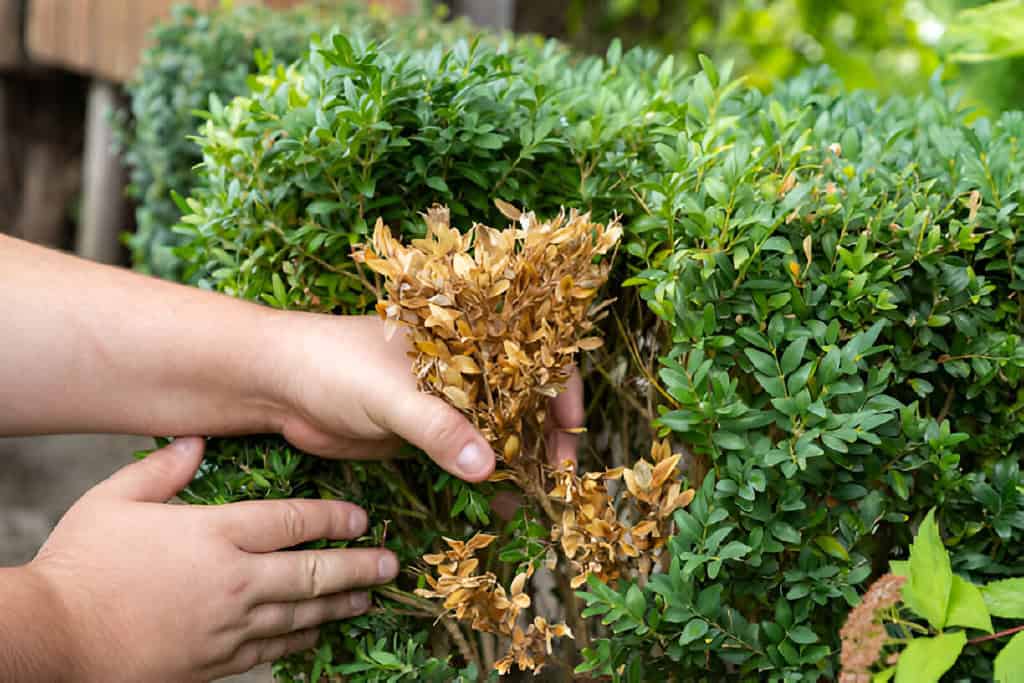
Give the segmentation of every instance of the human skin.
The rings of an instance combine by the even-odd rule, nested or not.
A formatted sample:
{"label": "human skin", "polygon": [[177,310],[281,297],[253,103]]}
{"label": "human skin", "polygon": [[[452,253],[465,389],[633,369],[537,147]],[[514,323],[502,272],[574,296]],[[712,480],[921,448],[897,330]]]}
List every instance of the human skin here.
{"label": "human skin", "polygon": [[[494,456],[484,439],[463,416],[440,399],[418,392],[404,335],[389,337],[378,319],[282,311],[96,264],[0,235],[0,325],[3,332],[0,378],[0,436],[83,432],[226,435],[279,433],[301,450],[329,458],[376,458],[390,456],[403,440],[420,447],[444,469],[468,481],[482,481],[494,470]],[[392,580],[398,569],[394,554],[379,548],[277,552],[305,540],[355,538],[367,527],[366,513],[351,504],[327,501],[265,501],[204,508],[162,505],[189,482],[201,458],[202,440],[189,437],[128,467],[87,493],[66,515],[32,563],[0,571],[0,680],[132,680],[197,681],[232,673],[313,645],[319,624],[363,612],[367,605],[363,588]],[[576,437],[562,430],[582,423],[582,385],[577,376],[550,406],[554,458],[575,458]]]}

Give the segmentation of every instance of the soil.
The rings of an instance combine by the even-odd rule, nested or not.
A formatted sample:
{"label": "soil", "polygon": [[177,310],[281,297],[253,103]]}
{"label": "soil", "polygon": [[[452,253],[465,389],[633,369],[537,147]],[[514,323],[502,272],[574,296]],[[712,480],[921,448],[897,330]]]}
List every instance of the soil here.
{"label": "soil", "polygon": [[[54,436],[12,439],[0,439],[0,555],[0,566],[15,566],[30,560],[61,516],[81,494],[122,466],[131,462],[134,451],[152,446],[150,438],[100,435],[83,436]],[[269,668],[265,667],[245,675],[222,679],[223,683],[270,683]]]}

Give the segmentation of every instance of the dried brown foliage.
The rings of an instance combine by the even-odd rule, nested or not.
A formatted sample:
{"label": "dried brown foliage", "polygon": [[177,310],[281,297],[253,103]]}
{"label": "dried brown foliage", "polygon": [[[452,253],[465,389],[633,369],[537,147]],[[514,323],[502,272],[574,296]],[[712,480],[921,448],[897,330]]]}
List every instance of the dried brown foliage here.
{"label": "dried brown foliage", "polygon": [[356,250],[355,258],[385,278],[386,298],[378,303],[378,311],[386,320],[408,326],[415,349],[415,369],[421,390],[443,397],[466,414],[507,464],[515,463],[522,453],[524,427],[540,428],[546,418],[545,402],[562,391],[572,372],[575,352],[599,348],[602,339],[590,335],[602,306],[592,307],[596,293],[608,277],[608,263],[594,263],[595,257],[606,254],[619,242],[621,226],[591,223],[589,214],[569,213],[545,222],[501,202],[502,211],[519,226],[501,230],[478,224],[464,235],[451,226],[447,208],[436,206],[426,212],[427,236],[404,245],[378,220],[370,246]]}
{"label": "dried brown foliage", "polygon": [[861,603],[851,611],[840,633],[842,644],[840,657],[842,671],[839,679],[841,683],[868,683],[871,679],[871,667],[877,662],[887,639],[885,628],[880,619],[880,613],[901,601],[901,591],[907,577],[885,574],[875,581],[863,597]]}
{"label": "dried brown foliage", "polygon": [[[668,443],[655,443],[649,460],[641,458],[634,466],[579,476],[571,464],[553,473],[548,470],[543,437],[547,401],[562,391],[573,370],[575,353],[600,347],[602,340],[592,332],[608,301],[595,305],[596,294],[608,275],[609,265],[599,259],[617,245],[622,228],[590,222],[589,216],[572,211],[545,222],[498,201],[499,208],[514,223],[504,231],[477,224],[464,235],[450,225],[448,209],[435,206],[425,214],[426,236],[404,245],[379,221],[370,245],[356,249],[356,259],[384,278],[385,296],[377,306],[383,318],[408,328],[416,374],[421,390],[442,397],[466,414],[493,446],[504,466],[491,479],[513,481],[540,505],[552,522],[551,539],[564,550],[573,590],[593,574],[604,581],[650,574],[671,531],[673,512],[693,500],[693,490],[683,491],[677,470],[681,455],[672,455]],[[481,571],[476,552],[490,545],[497,537],[479,533],[466,542],[445,538],[448,550],[422,558],[437,574],[425,576],[429,587],[416,592],[421,596],[442,601],[444,611],[477,631],[501,636],[510,648],[494,665],[503,674],[515,665],[524,670],[540,670],[551,658],[553,638],[573,635],[566,624],[550,624],[541,617],[527,618],[532,599],[525,591],[533,566],[516,576],[507,591],[493,572]],[[617,495],[609,493],[609,481],[621,481]]]}
{"label": "dried brown foliage", "polygon": [[[555,474],[556,486],[548,495],[565,505],[560,523],[552,528],[552,541],[559,541],[564,554],[575,570],[570,584],[576,589],[592,574],[607,584],[634,573],[646,578],[650,572],[671,532],[673,511],[691,503],[695,493],[693,489],[683,490],[677,474],[681,454],[672,454],[669,442],[663,441],[652,445],[651,460],[641,459],[631,468],[618,468],[578,476],[572,463],[568,463]],[[625,485],[618,504],[609,492],[606,482],[621,479]]]}
{"label": "dried brown foliage", "polygon": [[535,617],[525,630],[519,625],[521,613],[532,605],[530,596],[524,592],[530,574],[526,572],[516,575],[507,592],[493,572],[477,573],[479,561],[475,556],[476,552],[490,545],[497,537],[479,532],[466,542],[445,538],[449,548],[445,553],[425,555],[424,560],[435,568],[439,577],[425,576],[430,589],[417,589],[417,594],[423,597],[442,600],[444,609],[476,630],[505,637],[510,643],[508,652],[494,665],[501,675],[507,673],[515,663],[521,670],[540,671],[553,653],[553,639],[557,637],[574,637],[566,624],[550,624],[541,617]]}

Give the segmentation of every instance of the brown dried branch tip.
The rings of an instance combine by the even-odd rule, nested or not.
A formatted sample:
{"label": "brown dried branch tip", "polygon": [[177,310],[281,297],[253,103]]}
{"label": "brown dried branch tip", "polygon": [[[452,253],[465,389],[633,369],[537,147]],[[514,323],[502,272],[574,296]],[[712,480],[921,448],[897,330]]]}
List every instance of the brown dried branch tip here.
{"label": "brown dried branch tip", "polygon": [[566,624],[550,624],[542,617],[536,616],[524,631],[517,623],[522,612],[530,607],[532,600],[524,591],[531,571],[517,574],[507,592],[492,572],[476,574],[480,561],[474,556],[477,551],[487,547],[497,538],[493,535],[478,533],[466,542],[444,538],[450,549],[443,553],[423,556],[426,562],[435,567],[439,577],[425,576],[430,589],[417,589],[416,593],[423,597],[443,600],[443,607],[459,620],[469,623],[474,630],[503,636],[510,641],[510,648],[507,654],[495,663],[496,670],[504,676],[515,663],[521,670],[539,671],[553,653],[553,638],[574,636]]}
{"label": "brown dried branch tip", "polygon": [[842,669],[839,679],[840,683],[868,683],[871,679],[871,669],[877,661],[888,637],[884,626],[880,620],[881,613],[901,601],[902,589],[907,577],[885,574],[875,581],[863,597],[861,603],[851,611],[840,633],[842,644],[840,658]]}
{"label": "brown dried branch tip", "polygon": [[601,347],[602,339],[588,335],[605,304],[592,307],[597,291],[607,278],[609,265],[593,261],[616,246],[623,231],[618,224],[603,225],[590,222],[589,214],[564,213],[549,221],[539,221],[533,213],[522,213],[504,202],[496,202],[505,215],[519,225],[502,231],[476,223],[465,235],[450,226],[449,209],[435,205],[425,213],[427,235],[405,247],[378,219],[371,246],[356,249],[355,258],[385,278],[387,299],[378,303],[377,310],[386,320],[408,326],[414,346],[414,368],[421,390],[443,397],[467,415],[507,464],[516,460],[522,450],[524,422],[537,430],[544,421],[546,401],[562,391],[572,372],[574,353]]}
{"label": "brown dried branch tip", "polygon": [[[683,490],[676,471],[682,454],[672,454],[668,441],[653,443],[650,461],[641,458],[632,468],[619,468],[577,476],[572,463],[567,463],[555,474],[556,486],[548,495],[565,504],[560,524],[552,527],[551,540],[561,542],[561,548],[576,573],[570,582],[574,590],[586,582],[588,575],[592,574],[605,583],[612,583],[621,577],[637,574],[645,578],[659,559],[663,547],[671,533],[674,511],[689,504],[694,497],[694,489]],[[623,502],[631,503],[632,511],[622,511],[608,491],[606,481],[624,479]],[[636,521],[633,525],[622,519],[631,515]]]}
{"label": "brown dried branch tip", "polygon": [[[435,205],[425,215],[427,234],[405,246],[378,220],[370,247],[357,248],[354,258],[385,278],[386,299],[378,303],[378,311],[387,321],[408,326],[413,344],[413,367],[421,390],[442,397],[466,414],[489,442],[506,468],[493,478],[513,480],[557,520],[548,497],[546,462],[542,450],[547,401],[561,392],[571,375],[576,352],[601,347],[601,337],[589,336],[607,303],[593,305],[598,290],[608,277],[609,265],[597,259],[614,248],[623,232],[615,222],[605,227],[574,211],[544,222],[499,200],[498,207],[514,224],[503,231],[476,223],[465,235],[450,226],[449,210]],[[438,575],[425,577],[430,588],[417,591],[422,596],[442,600],[445,609],[477,631],[497,634],[510,641],[510,650],[495,666],[504,675],[514,664],[523,670],[540,671],[552,654],[552,639],[573,634],[565,624],[550,624],[538,616],[524,629],[517,623],[532,603],[524,590],[532,568],[516,576],[507,592],[492,572],[478,573],[477,551],[489,545],[496,537],[479,533],[467,542],[446,539],[448,551],[423,557]],[[656,522],[623,530],[620,546],[635,551],[657,543],[663,530]],[[617,472],[644,496],[653,478],[666,479],[679,457],[655,473],[648,464]],[[657,497],[637,505],[671,506]],[[613,509],[594,514],[614,519]]]}

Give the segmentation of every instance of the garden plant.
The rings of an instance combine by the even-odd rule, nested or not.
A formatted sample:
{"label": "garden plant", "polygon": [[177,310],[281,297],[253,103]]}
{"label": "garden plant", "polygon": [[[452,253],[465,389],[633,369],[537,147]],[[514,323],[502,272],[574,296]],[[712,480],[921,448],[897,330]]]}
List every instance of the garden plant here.
{"label": "garden plant", "polygon": [[[305,455],[276,437],[217,439],[185,499],[197,505],[282,497],[345,498],[366,507],[372,523],[364,542],[389,546],[407,568],[395,583],[377,590],[369,614],[325,628],[317,649],[275,664],[282,681],[494,680],[504,673],[558,680],[872,680],[1010,680],[1024,670],[1024,649],[1012,633],[1024,620],[1019,574],[1024,536],[1024,482],[1020,474],[1024,244],[1020,245],[1023,113],[973,120],[954,94],[937,83],[923,96],[885,98],[846,90],[823,68],[760,92],[704,58],[693,73],[654,51],[612,48],[602,57],[582,57],[556,43],[496,37],[411,41],[354,25],[317,30],[296,62],[261,58],[243,90],[213,92],[195,136],[202,162],[179,187],[176,268],[193,283],[271,306],[333,314],[380,314],[407,336],[421,389],[443,396],[475,422],[500,456],[496,477],[480,486],[454,480],[414,450],[391,462],[330,463]],[[587,401],[578,467],[549,463],[543,399],[562,390],[574,364],[585,378]],[[509,521],[493,513],[491,500],[518,491],[522,504]],[[861,641],[885,642],[869,662]],[[136,159],[152,140],[135,136]]]}

